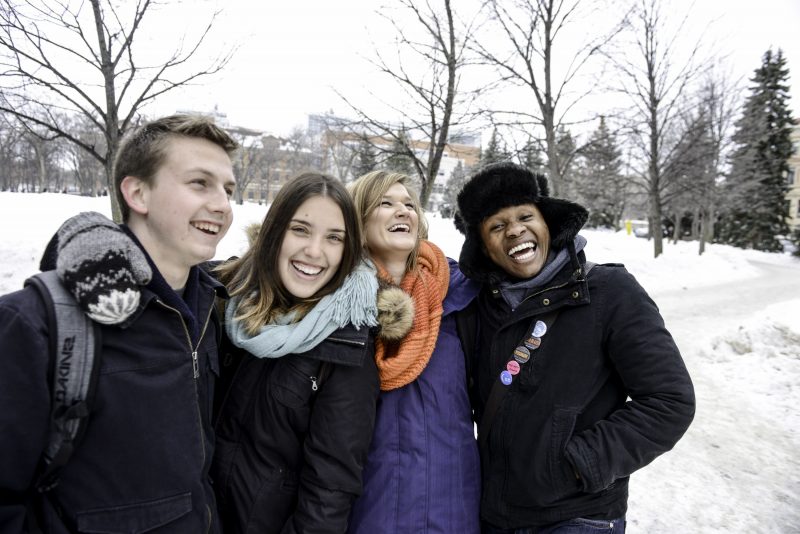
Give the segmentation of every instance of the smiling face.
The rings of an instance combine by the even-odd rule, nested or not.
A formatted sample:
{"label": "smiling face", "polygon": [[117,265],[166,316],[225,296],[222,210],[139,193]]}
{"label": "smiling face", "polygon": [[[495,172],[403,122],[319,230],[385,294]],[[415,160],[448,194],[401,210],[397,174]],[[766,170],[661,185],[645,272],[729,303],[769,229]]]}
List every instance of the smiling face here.
{"label": "smiling face", "polygon": [[235,184],[231,160],[223,148],[205,139],[177,136],[166,141],[164,162],[157,170],[149,183],[133,176],[123,178],[121,188],[124,198],[131,210],[128,222],[130,228],[139,239],[168,283],[175,288],[182,287],[191,267],[214,257],[217,245],[232,224],[230,200]]}
{"label": "smiling face", "polygon": [[533,204],[523,204],[502,209],[485,219],[480,226],[480,233],[485,252],[491,261],[508,274],[519,279],[526,279],[535,276],[543,267],[547,258],[550,242],[549,229],[539,209]]}
{"label": "smiling face", "polygon": [[278,257],[278,274],[283,285],[290,294],[299,299],[306,299],[312,297],[334,277],[342,261],[346,233],[344,220],[341,209],[331,198],[320,196],[315,196],[308,199],[298,208],[287,227]]}
{"label": "smiling face", "polygon": [[401,183],[396,183],[389,187],[381,199],[379,204],[367,217],[365,227],[365,240],[371,256],[385,264],[400,261],[405,262],[409,255],[414,251],[418,238],[418,232],[419,220],[414,203],[406,188]]}

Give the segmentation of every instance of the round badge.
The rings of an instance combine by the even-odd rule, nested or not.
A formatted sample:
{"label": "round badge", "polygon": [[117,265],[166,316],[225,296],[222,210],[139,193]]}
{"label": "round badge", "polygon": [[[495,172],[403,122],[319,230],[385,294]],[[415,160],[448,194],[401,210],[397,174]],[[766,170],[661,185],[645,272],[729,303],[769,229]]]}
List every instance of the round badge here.
{"label": "round badge", "polygon": [[545,323],[539,320],[535,324],[534,328],[532,333],[534,337],[542,337],[547,331],[547,327]]}
{"label": "round badge", "polygon": [[524,343],[525,347],[526,347],[530,350],[534,350],[538,349],[541,344],[541,338],[537,337],[532,337],[527,339]]}
{"label": "round badge", "polygon": [[518,362],[522,364],[526,363],[530,358],[530,351],[524,346],[518,346],[514,351],[514,359]]}
{"label": "round badge", "polygon": [[520,371],[520,365],[517,361],[513,360],[512,360],[507,363],[506,369],[512,376],[517,375]]}
{"label": "round badge", "polygon": [[501,372],[500,377],[501,382],[505,385],[510,385],[512,382],[512,375],[506,370],[505,370]]}

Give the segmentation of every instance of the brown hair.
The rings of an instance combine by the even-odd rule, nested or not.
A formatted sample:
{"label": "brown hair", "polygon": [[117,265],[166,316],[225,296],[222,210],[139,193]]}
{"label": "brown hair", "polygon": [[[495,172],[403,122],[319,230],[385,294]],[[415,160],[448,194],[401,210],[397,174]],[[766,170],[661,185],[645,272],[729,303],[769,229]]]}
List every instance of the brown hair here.
{"label": "brown hair", "polygon": [[215,124],[213,120],[204,116],[182,115],[172,115],[149,122],[135,129],[123,139],[116,156],[113,168],[114,193],[119,204],[123,220],[127,223],[130,213],[130,209],[121,192],[121,184],[126,176],[134,176],[149,184],[166,158],[167,143],[171,138],[180,136],[184,137],[205,139],[219,146],[230,155],[240,146],[226,131]]}
{"label": "brown hair", "polygon": [[427,223],[422,210],[416,189],[412,185],[412,179],[404,174],[383,170],[370,172],[360,177],[347,187],[353,197],[361,226],[362,235],[366,235],[366,222],[371,213],[379,206],[383,197],[391,186],[398,183],[404,186],[412,200],[418,219],[418,232],[416,244],[406,263],[406,272],[411,271],[416,268],[420,239],[427,239],[428,233]]}
{"label": "brown hair", "polygon": [[[228,288],[231,294],[241,296],[241,301],[234,319],[243,322],[246,331],[251,334],[257,333],[260,327],[272,321],[277,313],[296,310],[300,318],[306,313],[323,297],[336,291],[362,258],[362,239],[356,211],[350,195],[338,179],[320,173],[306,172],[288,181],[277,194],[252,245],[242,257],[226,263],[216,268],[221,280]],[[278,256],[290,222],[301,205],[307,200],[316,196],[328,197],[341,209],[345,228],[344,249],[341,263],[334,277],[314,295],[307,299],[299,299],[290,294],[281,281],[278,272]]]}

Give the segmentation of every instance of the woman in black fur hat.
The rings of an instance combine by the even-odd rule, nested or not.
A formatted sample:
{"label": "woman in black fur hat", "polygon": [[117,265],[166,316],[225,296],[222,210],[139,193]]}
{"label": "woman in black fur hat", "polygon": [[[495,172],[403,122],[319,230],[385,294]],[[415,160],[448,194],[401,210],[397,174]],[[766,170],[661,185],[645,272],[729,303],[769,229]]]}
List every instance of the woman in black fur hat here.
{"label": "woman in black fur hat", "polygon": [[481,513],[484,533],[624,533],[629,475],[675,445],[688,427],[694,415],[694,391],[684,362],[653,301],[621,264],[593,265],[584,258],[585,239],[577,234],[589,215],[581,205],[549,196],[546,179],[512,163],[500,163],[483,168],[470,178],[459,194],[456,226],[466,236],[459,263],[465,275],[484,284],[477,300],[459,318],[464,347],[476,347],[471,356],[474,382],[473,405],[478,423],[483,479]]}

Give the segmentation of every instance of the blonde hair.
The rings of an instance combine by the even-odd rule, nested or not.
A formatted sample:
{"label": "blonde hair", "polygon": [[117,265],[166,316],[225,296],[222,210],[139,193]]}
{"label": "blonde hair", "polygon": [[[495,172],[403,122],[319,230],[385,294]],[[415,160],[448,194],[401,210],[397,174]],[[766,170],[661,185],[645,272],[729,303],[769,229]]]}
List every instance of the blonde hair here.
{"label": "blonde hair", "polygon": [[367,219],[380,204],[388,189],[395,184],[401,184],[407,191],[412,200],[418,220],[418,229],[416,243],[406,262],[406,272],[414,270],[417,265],[417,259],[419,252],[420,240],[428,238],[428,226],[421,207],[418,194],[412,183],[412,179],[406,174],[383,170],[377,170],[363,175],[347,186],[353,199],[361,228],[361,234],[366,240],[366,227]]}

